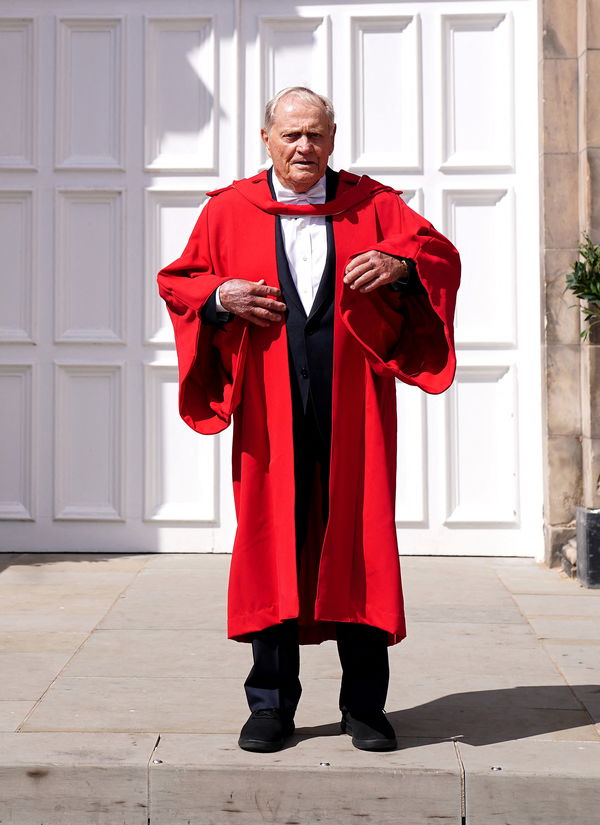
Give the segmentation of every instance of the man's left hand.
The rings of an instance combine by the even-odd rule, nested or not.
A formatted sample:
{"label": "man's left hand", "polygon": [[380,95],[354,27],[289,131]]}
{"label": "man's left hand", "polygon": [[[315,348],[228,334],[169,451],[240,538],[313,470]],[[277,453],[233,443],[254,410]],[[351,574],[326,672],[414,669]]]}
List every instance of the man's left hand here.
{"label": "man's left hand", "polygon": [[344,283],[352,289],[357,289],[361,292],[369,292],[382,286],[391,284],[400,279],[408,277],[408,268],[405,262],[379,251],[371,250],[352,259],[345,270]]}

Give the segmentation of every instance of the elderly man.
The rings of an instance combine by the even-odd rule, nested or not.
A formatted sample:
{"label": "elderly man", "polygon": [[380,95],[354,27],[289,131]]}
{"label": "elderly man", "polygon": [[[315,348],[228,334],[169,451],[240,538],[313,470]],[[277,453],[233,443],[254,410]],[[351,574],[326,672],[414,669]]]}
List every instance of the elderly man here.
{"label": "elderly man", "polygon": [[159,273],[159,286],[174,325],[180,372],[180,414],[198,432],[210,434],[223,430],[234,418],[233,481],[238,523],[229,582],[228,637],[252,643],[254,664],[244,685],[251,715],[240,733],[239,746],[252,751],[277,751],[294,731],[294,714],[300,697],[299,644],[336,639],[343,673],[340,694],[341,728],[359,749],[384,750],[396,747],[396,736],[384,713],[389,676],[387,648],[406,635],[394,515],[396,464],[395,378],[436,394],[450,386],[455,370],[452,323],[460,265],[456,249],[425,220],[404,204],[396,191],[365,176],[333,171],[326,165],[333,150],[336,129],[331,102],[304,87],[285,89],[267,104],[262,137],[273,168],[212,193],[181,257]]}

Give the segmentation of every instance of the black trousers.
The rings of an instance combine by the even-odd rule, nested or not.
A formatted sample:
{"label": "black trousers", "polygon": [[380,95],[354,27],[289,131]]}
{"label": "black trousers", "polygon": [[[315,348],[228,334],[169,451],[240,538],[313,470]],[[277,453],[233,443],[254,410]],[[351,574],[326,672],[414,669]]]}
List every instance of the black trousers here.
{"label": "black trousers", "polygon": [[[276,707],[288,718],[293,718],[301,693],[298,624],[294,618],[253,634],[252,647],[254,664],[244,685],[248,703],[252,711]],[[337,644],[342,672],[339,706],[342,711],[382,710],[385,705],[389,680],[387,633],[381,629],[361,624],[336,623]],[[296,548],[299,559],[305,542],[313,482],[318,472],[322,490],[323,522],[327,522],[328,508],[329,455],[330,435],[317,420],[311,402],[306,414],[294,403],[294,423]]]}
{"label": "black trousers", "polygon": [[[252,641],[254,663],[244,685],[248,703],[251,711],[277,707],[286,718],[293,718],[302,690],[299,676],[300,664],[297,621],[293,619],[257,632]],[[349,710],[353,714],[363,711],[384,710],[389,680],[389,670],[387,646],[387,632],[364,624],[336,623],[337,645],[342,671],[339,705],[341,711]]]}

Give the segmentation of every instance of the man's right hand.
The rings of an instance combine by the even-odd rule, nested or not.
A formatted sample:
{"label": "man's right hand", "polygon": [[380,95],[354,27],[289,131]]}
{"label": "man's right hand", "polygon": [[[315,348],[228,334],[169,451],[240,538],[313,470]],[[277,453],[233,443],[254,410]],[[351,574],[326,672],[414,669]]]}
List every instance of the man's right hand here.
{"label": "man's right hand", "polygon": [[234,279],[224,282],[219,288],[219,300],[224,309],[247,320],[252,323],[266,328],[273,322],[281,321],[287,305],[278,300],[281,296],[281,291],[275,287],[268,286],[264,279],[254,282],[242,279]]}

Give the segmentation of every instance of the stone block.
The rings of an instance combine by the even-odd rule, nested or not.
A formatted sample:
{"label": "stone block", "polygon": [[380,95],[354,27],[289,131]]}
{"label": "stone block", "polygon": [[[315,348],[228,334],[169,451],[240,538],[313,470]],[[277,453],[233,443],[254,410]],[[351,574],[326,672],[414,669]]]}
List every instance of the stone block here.
{"label": "stone block", "polygon": [[570,249],[546,250],[544,258],[545,274],[546,343],[551,344],[564,344],[579,345],[580,319],[579,301],[569,292],[565,292],[566,280],[566,273],[571,269],[573,262],[578,258],[578,251],[576,247]]}
{"label": "stone block", "polygon": [[588,228],[591,236],[595,243],[600,243],[600,148],[595,147],[589,149],[586,153],[586,157],[588,166],[590,191]]}
{"label": "stone block", "polygon": [[[575,518],[575,507],[581,503],[583,492],[582,485],[583,481],[582,470],[582,451],[580,438],[573,436],[549,436],[548,441],[546,476],[547,495],[546,500],[546,520],[549,526],[559,526],[565,529]],[[575,533],[573,528],[569,534],[563,533],[554,537],[558,542],[562,541],[560,547]]]}
{"label": "stone block", "polygon": [[432,825],[441,821],[453,825],[461,823],[460,779],[459,768],[452,742],[435,743],[425,740],[407,741],[404,749],[382,754],[355,751],[348,737],[332,736],[292,740],[292,746],[274,754],[250,754],[239,750],[234,742],[222,737],[191,737],[165,734],[156,750],[150,772],[150,821],[172,825],[261,825],[267,822],[301,825],[347,825],[350,821],[374,825]]}
{"label": "stone block", "polygon": [[583,495],[581,505],[585,507],[597,509],[600,508],[600,439],[584,437],[582,441],[583,481]]}
{"label": "stone block", "polygon": [[579,215],[579,158],[576,152],[567,154],[547,154],[543,156],[542,182],[543,186],[543,207],[545,234],[545,245],[547,249],[572,248],[577,246],[580,238]]}
{"label": "stone block", "polygon": [[591,213],[591,181],[589,161],[589,151],[586,149],[579,152],[579,220],[581,233],[589,230],[590,217]]}
{"label": "stone block", "polygon": [[598,93],[600,82],[600,50],[587,50],[580,56],[579,63],[580,119],[580,148],[600,147],[600,101]]}
{"label": "stone block", "polygon": [[514,742],[502,742],[481,747],[458,745],[464,766],[467,792],[467,825],[565,825],[570,822],[579,825],[597,825],[600,806],[600,742],[538,741],[519,741],[517,748]]}
{"label": "stone block", "polygon": [[542,0],[541,6],[543,38],[543,54],[544,58],[559,57],[576,57],[578,52],[577,31],[577,0]]}
{"label": "stone block", "polygon": [[600,345],[588,344],[581,347],[582,415],[582,434],[589,438],[600,438]]}
{"label": "stone block", "polygon": [[546,350],[547,414],[547,422],[548,432],[554,435],[563,435],[578,436],[581,432],[580,381],[580,345],[547,345]]}
{"label": "stone block", "polygon": [[543,129],[543,152],[548,153],[572,153],[578,151],[577,111],[578,91],[578,61],[574,58],[569,59],[548,59],[543,61],[543,107],[542,111]]}
{"label": "stone block", "polygon": [[44,734],[0,733],[0,822],[12,825],[117,825],[148,825],[148,765],[157,739],[156,735],[101,734],[73,734],[51,733]]}
{"label": "stone block", "polygon": [[587,48],[596,50],[600,48],[600,4],[595,0],[587,0],[587,18],[586,22],[587,42]]}
{"label": "stone block", "polygon": [[579,0],[578,4],[578,39],[580,51],[587,49],[600,49],[600,4],[595,0]]}

